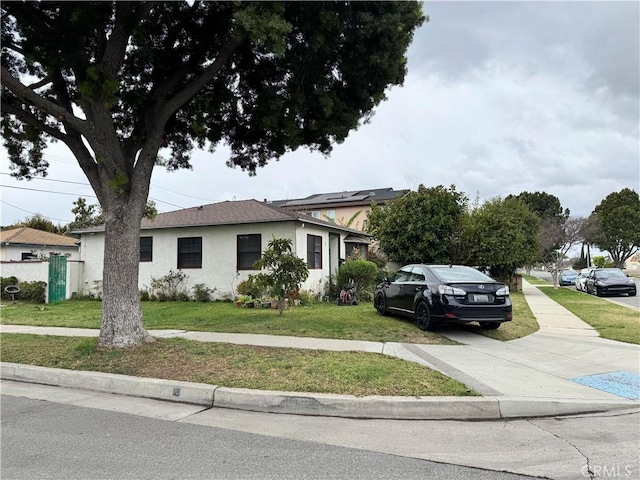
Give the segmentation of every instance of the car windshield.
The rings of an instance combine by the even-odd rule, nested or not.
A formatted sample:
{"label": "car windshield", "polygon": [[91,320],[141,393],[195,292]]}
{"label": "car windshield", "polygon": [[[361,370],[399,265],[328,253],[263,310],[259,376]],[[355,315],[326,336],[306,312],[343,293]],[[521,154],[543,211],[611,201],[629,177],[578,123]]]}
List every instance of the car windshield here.
{"label": "car windshield", "polygon": [[604,270],[596,271],[596,277],[604,279],[614,277],[626,277],[626,276],[621,270],[617,269],[612,269],[614,270]]}
{"label": "car windshield", "polygon": [[563,275],[577,275],[577,272],[573,270],[566,270],[561,273]]}
{"label": "car windshield", "polygon": [[436,267],[430,267],[431,271],[443,282],[495,282],[492,278],[471,267],[455,266],[441,266]]}

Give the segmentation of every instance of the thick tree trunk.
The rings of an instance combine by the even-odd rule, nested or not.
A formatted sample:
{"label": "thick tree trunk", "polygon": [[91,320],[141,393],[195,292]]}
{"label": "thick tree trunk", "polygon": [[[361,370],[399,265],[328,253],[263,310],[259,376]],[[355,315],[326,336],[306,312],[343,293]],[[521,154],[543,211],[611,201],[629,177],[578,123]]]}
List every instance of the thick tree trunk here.
{"label": "thick tree trunk", "polygon": [[105,212],[106,221],[103,278],[103,293],[102,314],[99,344],[103,346],[122,348],[154,341],[144,328],[142,318],[138,285],[139,259],[139,237],[141,216],[133,213],[139,209],[132,209],[123,201],[113,199]]}

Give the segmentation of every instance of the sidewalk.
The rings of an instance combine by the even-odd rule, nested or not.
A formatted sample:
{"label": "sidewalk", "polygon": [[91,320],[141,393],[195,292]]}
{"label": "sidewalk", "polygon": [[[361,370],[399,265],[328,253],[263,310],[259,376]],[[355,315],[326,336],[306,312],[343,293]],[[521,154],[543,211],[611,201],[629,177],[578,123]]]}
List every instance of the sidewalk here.
{"label": "sidewalk", "polygon": [[[233,389],[208,385],[87,372],[76,372],[13,364],[2,364],[2,379],[90,389],[212,406],[269,412],[330,416],[409,419],[477,419],[529,417],[583,413],[640,406],[640,346],[600,338],[595,330],[525,281],[523,287],[526,299],[540,326],[539,332],[517,340],[502,342],[468,332],[448,330],[440,332],[463,345],[432,345],[373,342],[262,335],[179,331],[175,330],[150,330],[150,334],[158,338],[178,337],[200,341],[292,348],[377,352],[419,363],[442,372],[464,383],[484,397],[370,397]],[[72,336],[98,336],[99,330],[3,325],[0,332]]]}

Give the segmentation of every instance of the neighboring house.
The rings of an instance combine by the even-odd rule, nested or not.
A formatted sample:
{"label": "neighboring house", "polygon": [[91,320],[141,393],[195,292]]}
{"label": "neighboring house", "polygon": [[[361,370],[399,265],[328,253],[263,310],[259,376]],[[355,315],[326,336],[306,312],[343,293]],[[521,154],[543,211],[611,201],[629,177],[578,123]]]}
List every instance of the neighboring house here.
{"label": "neighboring house", "polygon": [[628,271],[634,271],[632,272],[636,273],[640,271],[640,252],[638,252],[633,255],[626,260],[624,269]]}
{"label": "neighboring house", "polygon": [[82,265],[80,261],[79,242],[77,238],[60,235],[27,227],[22,227],[0,231],[0,277],[15,277],[21,282],[29,282],[40,281],[47,284],[46,295],[47,302],[71,298],[74,293],[78,291],[82,276]]}
{"label": "neighboring house", "polygon": [[79,247],[77,238],[60,235],[27,227],[21,227],[7,230],[0,231],[0,261],[6,262],[11,261],[42,260],[47,258],[51,255],[64,255],[70,260],[79,260]]}
{"label": "neighboring house", "polygon": [[[258,273],[252,266],[273,237],[292,239],[295,253],[306,261],[310,274],[302,288],[317,293],[323,291],[326,282],[335,275],[341,260],[354,248],[366,252],[370,236],[356,230],[286,210],[255,200],[223,202],[159,214],[153,220],[145,219],[141,222],[140,245],[139,286],[141,290],[150,287],[153,278],[165,276],[172,270],[180,270],[187,274],[187,290],[200,283],[215,291],[214,298],[223,298],[234,294],[235,287],[250,274]],[[81,233],[81,257],[84,262],[84,294],[88,294],[102,280],[104,251],[104,226],[86,228],[75,233]]]}
{"label": "neighboring house", "polygon": [[318,219],[326,220],[362,231],[367,214],[373,201],[379,205],[383,205],[406,194],[410,190],[394,190],[390,188],[315,194],[301,199],[279,200],[270,202],[272,206],[287,208]]}

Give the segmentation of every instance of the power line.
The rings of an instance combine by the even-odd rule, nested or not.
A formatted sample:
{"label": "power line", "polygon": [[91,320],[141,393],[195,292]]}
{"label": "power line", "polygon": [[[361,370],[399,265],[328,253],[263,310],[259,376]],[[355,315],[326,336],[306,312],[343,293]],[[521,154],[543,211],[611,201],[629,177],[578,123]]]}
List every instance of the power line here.
{"label": "power line", "polygon": [[[73,182],[69,180],[60,180],[53,178],[34,177],[33,180],[43,180],[49,182],[63,183],[67,183],[75,185],[82,185],[87,187],[91,187],[90,183],[82,182]],[[184,193],[178,192],[165,187],[158,187],[152,183],[151,186],[169,192],[186,197],[193,198],[197,200],[203,200],[207,202],[211,202],[213,201],[207,198],[198,197]],[[185,208],[179,205],[175,205],[171,203],[160,200],[155,200],[151,197],[150,200],[158,201],[174,207]],[[0,175],[5,175],[11,177],[11,173],[1,172],[0,171]],[[48,192],[51,193],[59,193],[57,192]],[[12,187],[15,188],[22,188],[20,187]]]}
{"label": "power line", "polygon": [[[6,205],[31,215],[36,215],[36,213],[28,211],[16,206],[9,203],[3,200],[0,200],[0,202],[4,203]],[[37,214],[49,220],[56,220],[67,223],[71,223],[71,221],[69,220],[65,220],[52,217],[49,217],[41,214]]]}
{"label": "power line", "polygon": [[[98,198],[94,195],[89,195],[73,193],[59,192],[52,191],[46,190],[23,187],[3,185],[0,185],[0,187],[5,188],[9,188],[21,190],[33,191],[54,194],[66,195],[71,196],[81,197],[85,197]],[[185,207],[168,202],[150,197],[148,198],[155,202],[161,203],[172,206],[178,208],[183,209],[187,207]]]}

